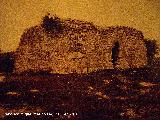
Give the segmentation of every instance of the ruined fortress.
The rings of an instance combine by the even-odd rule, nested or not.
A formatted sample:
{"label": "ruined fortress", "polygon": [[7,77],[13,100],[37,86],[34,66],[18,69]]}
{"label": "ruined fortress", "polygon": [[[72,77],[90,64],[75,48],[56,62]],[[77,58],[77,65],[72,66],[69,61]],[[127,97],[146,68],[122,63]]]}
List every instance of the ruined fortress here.
{"label": "ruined fortress", "polygon": [[92,23],[76,20],[69,19],[65,20],[57,17],[51,17],[47,14],[39,25],[26,29],[20,39],[19,47],[17,49],[15,55],[15,72],[20,73],[27,71],[31,71],[35,72],[42,71],[48,71],[52,73],[66,74],[73,73],[78,73],[78,74],[94,72],[94,71],[108,69],[120,69],[137,68],[144,67],[147,63],[146,51],[147,51],[146,47],[144,43],[144,37],[141,31],[139,31],[133,28],[121,26],[109,27],[105,28],[97,26]]}

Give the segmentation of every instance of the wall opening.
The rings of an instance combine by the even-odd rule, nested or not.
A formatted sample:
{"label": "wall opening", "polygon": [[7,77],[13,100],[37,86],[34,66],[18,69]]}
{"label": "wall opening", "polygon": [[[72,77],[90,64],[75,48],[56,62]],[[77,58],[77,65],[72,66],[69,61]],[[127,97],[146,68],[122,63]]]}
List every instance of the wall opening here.
{"label": "wall opening", "polygon": [[112,50],[112,62],[114,69],[116,67],[119,54],[119,48],[120,46],[118,41],[116,42],[115,42],[113,47]]}

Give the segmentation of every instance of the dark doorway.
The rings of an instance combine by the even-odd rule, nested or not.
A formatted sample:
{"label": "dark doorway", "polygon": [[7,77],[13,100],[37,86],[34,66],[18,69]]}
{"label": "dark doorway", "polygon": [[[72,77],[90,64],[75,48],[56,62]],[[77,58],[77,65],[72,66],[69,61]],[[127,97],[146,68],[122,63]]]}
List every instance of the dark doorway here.
{"label": "dark doorway", "polygon": [[114,69],[117,64],[118,57],[119,53],[119,42],[117,42],[119,41],[115,42],[114,47],[112,49],[112,58],[113,68],[114,66]]}

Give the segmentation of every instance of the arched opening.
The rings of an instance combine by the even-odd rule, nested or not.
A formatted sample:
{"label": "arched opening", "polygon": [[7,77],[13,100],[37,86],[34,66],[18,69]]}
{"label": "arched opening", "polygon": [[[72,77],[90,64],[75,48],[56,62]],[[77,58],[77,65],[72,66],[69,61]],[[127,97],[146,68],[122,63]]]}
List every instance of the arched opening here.
{"label": "arched opening", "polygon": [[116,42],[115,42],[113,47],[112,50],[112,62],[114,69],[117,64],[117,62],[119,54],[119,48],[120,46],[118,41]]}

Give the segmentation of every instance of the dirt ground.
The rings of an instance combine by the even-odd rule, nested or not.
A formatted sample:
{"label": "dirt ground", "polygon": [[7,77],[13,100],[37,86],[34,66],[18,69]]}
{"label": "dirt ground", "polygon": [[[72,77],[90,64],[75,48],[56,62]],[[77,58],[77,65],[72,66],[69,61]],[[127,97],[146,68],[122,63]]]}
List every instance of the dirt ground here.
{"label": "dirt ground", "polygon": [[67,75],[39,73],[35,74],[28,73],[19,75],[14,74],[10,74],[3,76],[1,74],[0,87],[0,118],[3,120],[44,120],[160,120],[160,75],[157,69],[148,69],[144,68],[146,69],[141,69],[121,71],[109,70],[99,71],[94,73],[81,75],[75,74],[71,74]]}

